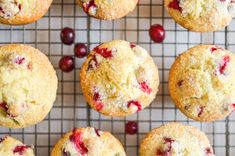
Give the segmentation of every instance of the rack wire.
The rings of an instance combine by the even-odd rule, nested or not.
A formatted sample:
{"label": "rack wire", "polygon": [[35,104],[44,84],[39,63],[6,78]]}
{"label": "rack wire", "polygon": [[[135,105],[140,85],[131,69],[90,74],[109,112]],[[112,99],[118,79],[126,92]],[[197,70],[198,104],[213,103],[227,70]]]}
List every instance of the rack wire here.
{"label": "rack wire", "polygon": [[[215,44],[235,52],[235,20],[233,20],[229,27],[221,31],[212,33],[195,33],[187,31],[175,23],[165,12],[162,0],[141,0],[134,12],[124,18],[112,21],[102,21],[89,17],[75,4],[75,0],[54,0],[54,1],[47,15],[35,23],[24,26],[0,26],[0,44],[17,43],[29,44],[39,49],[47,54],[56,69],[59,80],[59,87],[57,95],[57,99],[52,110],[44,121],[34,126],[23,129],[14,129],[0,128],[0,136],[11,135],[22,140],[25,144],[35,144],[35,152],[37,156],[49,156],[51,150],[58,139],[66,132],[71,130],[75,127],[81,127],[92,126],[112,132],[123,144],[128,155],[134,156],[138,156],[138,147],[144,135],[152,129],[158,127],[164,123],[175,121],[196,126],[205,132],[213,145],[215,152],[217,156],[235,156],[235,114],[233,114],[225,120],[215,122],[205,123],[196,122],[188,119],[178,110],[175,107],[169,96],[167,84],[168,84],[168,74],[170,66],[178,54],[197,44]],[[59,35],[62,28],[68,26],[76,30],[76,42],[86,43],[90,49],[103,42],[115,39],[124,39],[139,44],[149,51],[159,68],[160,80],[161,80],[160,91],[152,105],[137,114],[124,118],[112,118],[103,116],[90,109],[87,105],[81,91],[79,74],[82,63],[85,59],[76,59],[76,69],[72,72],[68,74],[62,73],[58,67],[58,61],[64,55],[73,55],[73,46],[65,46],[60,42]],[[156,23],[162,24],[166,30],[166,38],[163,44],[158,44],[151,42],[148,33],[149,26]],[[126,135],[124,128],[126,122],[131,120],[138,121],[139,127],[139,132],[135,135]]]}

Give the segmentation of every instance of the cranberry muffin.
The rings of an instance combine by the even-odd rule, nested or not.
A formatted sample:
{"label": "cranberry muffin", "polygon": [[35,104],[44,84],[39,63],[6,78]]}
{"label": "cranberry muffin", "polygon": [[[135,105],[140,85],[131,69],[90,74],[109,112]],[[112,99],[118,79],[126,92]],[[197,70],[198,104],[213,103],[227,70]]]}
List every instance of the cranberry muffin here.
{"label": "cranberry muffin", "polygon": [[110,116],[126,116],[132,114],[141,110],[149,105],[154,99],[158,90],[159,83],[159,79],[158,70],[153,60],[150,56],[147,51],[139,46],[129,42],[120,40],[115,40],[110,42],[105,43],[98,46],[91,51],[88,57],[82,67],[80,75],[81,75],[81,85],[84,95],[90,106],[99,112],[105,115]]}
{"label": "cranberry muffin", "polygon": [[229,25],[229,24],[234,16],[235,18],[235,1],[233,0],[165,0],[165,6],[170,16],[172,16],[174,20],[182,26],[192,31],[201,32],[210,32],[217,31]]}
{"label": "cranberry muffin", "polygon": [[57,77],[55,71],[52,66],[48,59],[43,53],[36,49],[30,46],[23,45],[17,44],[11,44],[0,47],[0,126],[3,126],[11,128],[21,128],[33,125],[43,120],[50,110],[56,97],[57,83]]}
{"label": "cranberry muffin", "polygon": [[117,139],[108,132],[101,131],[97,129],[89,127],[87,128],[74,129],[73,131],[66,134],[60,139],[54,147],[52,151],[51,156],[126,156],[125,152],[122,145],[121,144]]}
{"label": "cranberry muffin", "polygon": [[77,0],[77,3],[83,8],[84,12],[91,16],[99,19],[108,20],[117,19],[126,16],[126,15],[134,10],[138,2],[138,0],[97,0]]}
{"label": "cranberry muffin", "polygon": [[213,150],[210,144],[208,139],[205,134],[196,128],[192,126],[188,126],[178,123],[169,123],[159,128],[154,129],[146,135],[146,136],[143,140],[140,146],[140,156],[216,156],[213,154]]}
{"label": "cranberry muffin", "polygon": [[4,24],[15,25],[21,25],[31,23],[37,20],[42,17],[46,13],[52,2],[52,0],[0,0],[0,23]]}
{"label": "cranberry muffin", "polygon": [[187,116],[192,119],[199,121],[213,121],[225,118],[227,116],[235,109],[235,55],[227,50],[217,47],[213,45],[199,45],[190,49],[179,56],[176,59],[170,70],[169,79],[169,91],[172,98],[178,108]]}
{"label": "cranberry muffin", "polygon": [[33,147],[31,146],[24,145],[23,143],[18,140],[15,139],[9,136],[7,136],[3,138],[0,138],[0,155],[3,156],[34,156]]}

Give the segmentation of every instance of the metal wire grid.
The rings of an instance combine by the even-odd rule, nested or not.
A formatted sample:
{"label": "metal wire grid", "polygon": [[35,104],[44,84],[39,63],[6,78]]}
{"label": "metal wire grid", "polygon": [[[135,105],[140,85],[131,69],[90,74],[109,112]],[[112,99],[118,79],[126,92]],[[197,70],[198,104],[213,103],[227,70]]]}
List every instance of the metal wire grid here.
{"label": "metal wire grid", "polygon": [[[228,28],[219,32],[202,34],[189,32],[178,25],[168,16],[164,9],[162,0],[141,0],[136,10],[125,18],[113,21],[102,21],[91,18],[84,14],[79,7],[75,5],[75,0],[54,0],[50,10],[46,16],[37,22],[26,26],[0,26],[0,44],[17,43],[29,44],[45,52],[52,62],[57,72],[59,79],[59,88],[56,102],[52,110],[46,119],[42,122],[29,128],[13,130],[0,127],[0,136],[11,135],[21,140],[27,144],[35,144],[35,152],[37,156],[49,156],[51,149],[58,139],[66,132],[71,130],[75,127],[80,127],[93,126],[104,130],[108,130],[118,137],[125,147],[126,151],[129,156],[138,156],[138,147],[143,136],[152,129],[168,122],[176,121],[197,126],[207,134],[211,141],[215,150],[217,156],[235,156],[235,115],[233,114],[225,120],[212,123],[200,123],[188,119],[177,110],[171,100],[167,89],[169,69],[175,58],[179,53],[195,45],[203,43],[212,44],[216,44],[225,48],[235,51],[235,19]],[[137,43],[149,50],[159,68],[160,78],[161,82],[160,87],[160,91],[152,105],[139,113],[126,118],[111,118],[103,116],[92,110],[87,106],[81,91],[79,74],[81,65],[84,59],[76,59],[76,70],[68,74],[62,73],[58,67],[58,62],[62,55],[73,55],[73,46],[64,46],[60,41],[59,36],[61,29],[66,26],[73,27],[76,31],[76,42],[82,42],[87,44],[90,49],[102,42],[114,39],[123,39]],[[167,31],[166,41],[162,44],[156,44],[151,42],[148,35],[148,30],[151,24],[162,23]],[[130,120],[136,120],[139,124],[139,131],[137,135],[130,136],[125,134],[124,128],[125,123]]]}

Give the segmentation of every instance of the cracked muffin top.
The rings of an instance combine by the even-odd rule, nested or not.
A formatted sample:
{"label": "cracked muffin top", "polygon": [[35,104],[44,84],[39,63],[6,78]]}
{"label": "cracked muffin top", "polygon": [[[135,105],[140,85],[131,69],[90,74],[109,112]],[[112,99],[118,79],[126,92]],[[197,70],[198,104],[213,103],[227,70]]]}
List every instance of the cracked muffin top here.
{"label": "cracked muffin top", "polygon": [[32,146],[28,146],[17,140],[16,139],[9,136],[7,136],[5,137],[0,139],[0,155],[3,156],[34,156],[34,154]]}
{"label": "cracked muffin top", "polygon": [[105,43],[98,46],[91,51],[87,59],[83,65],[81,71],[81,85],[84,95],[90,106],[99,112],[105,115],[112,116],[126,116],[132,114],[141,110],[150,104],[154,99],[158,90],[159,83],[159,79],[158,70],[153,60],[150,56],[147,51],[139,46],[129,42],[120,40],[116,40],[109,42]]}
{"label": "cracked muffin top", "polygon": [[235,106],[235,56],[230,52],[221,48],[217,47],[213,45],[200,45],[192,48],[178,56],[171,68],[169,76],[169,88],[170,94],[177,107],[187,116],[195,120],[202,121],[213,121],[225,118],[227,116],[234,110]]}
{"label": "cracked muffin top", "polygon": [[59,140],[55,146],[52,151],[51,156],[126,156],[124,149],[120,142],[113,136],[108,132],[102,131],[99,130],[91,127],[86,127],[88,128],[84,128],[74,129],[73,131],[66,134]]}
{"label": "cracked muffin top", "polygon": [[229,25],[229,24],[234,16],[235,18],[235,1],[233,0],[165,0],[165,6],[170,16],[172,16],[174,20],[182,26],[192,31],[201,32],[210,32],[217,31],[224,28]]}
{"label": "cracked muffin top", "polygon": [[126,16],[126,15],[134,10],[138,2],[138,0],[97,0],[77,0],[77,3],[83,8],[84,12],[93,17],[100,19],[108,20],[117,19]]}
{"label": "cracked muffin top", "polygon": [[206,135],[195,127],[191,126],[184,125],[180,123],[169,123],[165,125],[164,125],[159,128],[154,129],[146,135],[142,142],[141,141],[140,150],[140,156],[216,156],[213,154],[213,150]]}
{"label": "cracked muffin top", "polygon": [[46,13],[52,2],[52,0],[0,0],[0,23],[4,24],[15,25],[19,25],[28,24],[33,22],[37,20],[42,17]]}
{"label": "cracked muffin top", "polygon": [[52,106],[56,96],[57,84],[57,77],[54,69],[46,56],[38,50],[30,46],[23,45],[17,44],[11,44],[9,45],[1,46],[0,49],[0,125],[11,128],[21,128],[29,126],[35,124],[44,119],[47,114],[50,110]]}

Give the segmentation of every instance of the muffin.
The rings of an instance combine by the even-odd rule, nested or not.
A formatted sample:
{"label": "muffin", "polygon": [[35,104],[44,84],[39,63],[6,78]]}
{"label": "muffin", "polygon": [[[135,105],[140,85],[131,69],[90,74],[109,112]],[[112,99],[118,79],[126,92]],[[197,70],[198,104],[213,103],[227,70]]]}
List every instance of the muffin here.
{"label": "muffin", "polygon": [[23,143],[9,136],[5,136],[7,137],[0,139],[0,155],[3,156],[15,156],[19,155],[22,156],[34,156],[33,147],[31,146],[24,145]]}
{"label": "muffin", "polygon": [[11,44],[9,45],[1,46],[0,49],[0,126],[3,126],[11,128],[21,128],[33,125],[43,120],[50,110],[55,100],[57,87],[57,77],[54,69],[46,56],[38,50],[30,46],[23,45],[17,44]]}
{"label": "muffin", "polygon": [[101,131],[94,128],[89,127],[87,128],[74,129],[73,131],[66,134],[60,139],[54,147],[52,151],[51,156],[126,156],[125,152],[122,145],[121,144],[117,139],[108,132]]}
{"label": "muffin", "polygon": [[99,19],[108,20],[117,19],[126,16],[126,15],[134,10],[138,2],[138,0],[127,0],[129,1],[123,0],[77,0],[77,3],[83,8],[84,12],[91,16]]}
{"label": "muffin", "polygon": [[99,112],[105,115],[110,116],[126,116],[134,113],[141,110],[150,104],[154,99],[158,90],[159,83],[159,79],[158,70],[153,60],[149,55],[146,50],[135,44],[120,40],[116,40],[99,45],[93,49],[84,63],[81,70],[81,86],[85,97],[90,106]]}
{"label": "muffin", "polygon": [[169,123],[165,125],[160,127],[161,128],[154,129],[146,135],[146,136],[143,140],[140,146],[140,156],[216,156],[213,154],[213,150],[210,144],[208,139],[205,134],[196,128],[192,126],[188,126],[178,123]]}
{"label": "muffin", "polygon": [[28,24],[33,22],[37,20],[42,17],[46,13],[52,2],[52,0],[0,0],[0,23],[4,24],[13,25],[19,25]]}
{"label": "muffin", "polygon": [[190,49],[177,57],[171,68],[169,76],[169,91],[172,98],[178,108],[187,116],[192,119],[199,121],[213,121],[225,118],[227,116],[234,110],[235,106],[235,56],[230,52],[221,48],[217,47],[213,45],[199,45]]}
{"label": "muffin", "polygon": [[235,4],[234,0],[165,0],[165,6],[170,16],[172,16],[174,20],[182,26],[192,31],[201,32],[210,32],[217,31],[229,25],[229,24],[234,16],[235,18]]}

